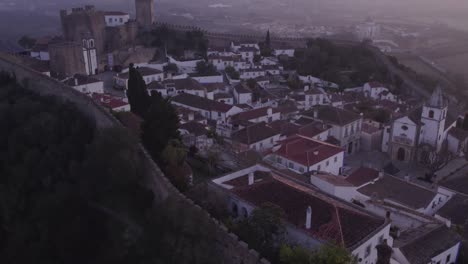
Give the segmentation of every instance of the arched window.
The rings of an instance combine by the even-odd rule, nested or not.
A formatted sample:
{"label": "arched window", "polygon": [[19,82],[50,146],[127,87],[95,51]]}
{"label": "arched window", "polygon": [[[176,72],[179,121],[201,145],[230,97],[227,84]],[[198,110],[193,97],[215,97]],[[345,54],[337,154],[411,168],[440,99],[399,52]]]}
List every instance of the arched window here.
{"label": "arched window", "polygon": [[86,40],[83,40],[83,47],[86,48],[87,48],[87,44],[88,44]]}
{"label": "arched window", "polygon": [[435,111],[431,110],[429,112],[429,118],[434,118],[434,112]]}
{"label": "arched window", "polygon": [[89,48],[94,48],[94,40],[89,40]]}

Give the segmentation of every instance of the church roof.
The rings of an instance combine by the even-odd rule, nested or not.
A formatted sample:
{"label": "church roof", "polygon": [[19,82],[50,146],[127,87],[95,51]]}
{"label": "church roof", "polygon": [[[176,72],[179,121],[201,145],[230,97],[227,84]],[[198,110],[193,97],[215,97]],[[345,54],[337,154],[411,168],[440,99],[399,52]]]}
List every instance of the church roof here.
{"label": "church roof", "polygon": [[443,92],[440,86],[437,86],[435,90],[434,90],[428,103],[428,106],[436,108],[443,108],[447,106],[443,93]]}

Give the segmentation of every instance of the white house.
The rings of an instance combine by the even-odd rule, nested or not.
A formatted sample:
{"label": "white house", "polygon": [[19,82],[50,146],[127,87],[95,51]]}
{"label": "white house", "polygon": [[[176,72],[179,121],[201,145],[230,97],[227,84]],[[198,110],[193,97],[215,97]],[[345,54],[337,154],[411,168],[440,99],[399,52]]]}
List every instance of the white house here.
{"label": "white house", "polygon": [[234,86],[233,91],[234,97],[237,104],[250,104],[252,101],[252,92],[247,86],[245,83],[239,83]]}
{"label": "white house", "polygon": [[402,264],[412,264],[416,263],[425,264],[431,264],[435,263],[440,264],[450,264],[457,263],[458,252],[461,244],[461,237],[452,230],[443,225],[436,223],[430,223],[422,226],[418,228],[412,229],[402,232],[398,238],[394,240],[394,247],[393,249],[392,258]]}
{"label": "white house", "polygon": [[253,62],[255,56],[260,54],[260,52],[259,48],[255,47],[245,46],[243,46],[237,50],[238,54],[239,52],[243,60],[248,61],[251,63]]}
{"label": "white house", "polygon": [[208,149],[212,146],[214,142],[213,138],[208,137],[209,130],[207,125],[198,122],[192,121],[180,125],[179,129],[178,129],[182,137],[182,141],[187,147],[194,146],[199,150],[203,151]]}
{"label": "white house", "polygon": [[273,50],[273,55],[277,57],[283,55],[283,56],[294,57],[295,51],[295,49],[293,48],[278,48]]}
{"label": "white house", "polygon": [[[142,76],[146,84],[150,84],[152,82],[156,81],[160,82],[165,80],[165,76],[164,72],[160,70],[147,67],[139,67],[135,69],[139,70],[138,71]],[[128,89],[128,85],[129,73],[127,70],[126,72],[118,74],[119,75],[114,76],[114,86],[117,88],[124,89]]]}
{"label": "white house", "polygon": [[104,11],[104,16],[107,28],[108,27],[114,27],[121,26],[125,24],[130,20],[130,16],[128,13],[115,11],[106,11],[105,13]]}
{"label": "white house", "polygon": [[364,96],[376,100],[387,100],[393,102],[397,102],[398,100],[397,96],[393,94],[385,87],[380,83],[378,82],[371,82],[364,84],[363,89]]}
{"label": "white house", "polygon": [[339,175],[344,161],[344,153],[343,149],[334,145],[300,136],[293,136],[280,142],[279,145],[274,148],[271,159],[278,164],[283,165],[284,167],[301,174],[316,171],[324,172],[336,175]]}
{"label": "white house", "polygon": [[231,117],[231,121],[241,121],[239,120],[255,123],[265,122],[266,123],[270,123],[281,119],[281,113],[276,109],[269,107],[261,107],[263,108],[259,108],[239,113]]}
{"label": "white house", "polygon": [[260,122],[246,127],[240,130],[233,133],[231,137],[234,151],[240,153],[249,150],[264,151],[270,149],[277,143],[280,138],[280,133],[276,130],[268,126],[264,122]]}
{"label": "white house", "polygon": [[239,219],[244,219],[250,216],[253,210],[262,204],[268,202],[284,209],[287,232],[286,240],[290,243],[299,245],[309,250],[315,250],[325,243],[334,243],[338,241],[355,256],[359,263],[377,263],[377,251],[376,246],[386,242],[389,246],[393,246],[393,239],[390,235],[390,223],[385,219],[372,214],[355,205],[333,198],[320,191],[303,186],[286,178],[281,171],[258,164],[251,167],[234,172],[213,180],[214,186],[223,191],[227,196],[227,207],[232,216]]}
{"label": "white house", "polygon": [[88,94],[92,94],[96,93],[99,94],[103,94],[104,92],[104,82],[86,75],[79,74],[75,74],[74,76],[64,81],[65,84],[68,85],[72,87],[76,90],[83,93]]}
{"label": "white house", "polygon": [[330,99],[328,98],[327,94],[323,92],[317,88],[309,88],[307,85],[305,88],[305,95],[304,108],[307,110],[314,106],[319,105],[326,105],[330,103]]}
{"label": "white house", "polygon": [[107,94],[101,94],[95,93],[91,95],[94,100],[110,110],[117,112],[129,112],[130,110],[130,104],[129,104],[127,99],[114,96]]}
{"label": "white house", "polygon": [[201,97],[186,93],[182,93],[172,98],[171,103],[177,106],[183,107],[195,111],[199,112],[201,115],[210,120],[219,121],[223,123],[227,123],[227,118],[238,113],[242,112],[241,108]]}
{"label": "white house", "polygon": [[82,48],[83,50],[83,56],[87,75],[92,75],[97,74],[98,69],[97,52],[94,38],[89,35],[87,37],[83,38],[82,42],[83,44]]}
{"label": "white house", "polygon": [[234,103],[234,98],[232,94],[228,93],[215,93],[214,96],[213,100],[223,103],[231,105],[235,104]]}
{"label": "white house", "polygon": [[[240,79],[243,80],[254,79],[258,77],[265,76],[267,72],[266,71],[265,69],[261,68],[251,68],[247,69],[244,69],[240,70]],[[276,70],[279,71],[279,69]]]}
{"label": "white house", "polygon": [[468,144],[468,131],[458,127],[452,127],[448,132],[447,138],[448,150],[453,154],[459,156],[464,156],[466,151],[468,150],[467,148]]}
{"label": "white house", "polygon": [[305,118],[308,118],[312,120],[321,121],[332,126],[330,136],[334,137],[337,142],[342,148],[346,150],[346,154],[354,154],[360,150],[360,142],[361,132],[362,116],[348,110],[325,105],[321,106],[316,106],[301,115]]}
{"label": "white house", "polygon": [[311,87],[322,88],[332,88],[336,89],[340,87],[337,84],[320,79],[316,77],[310,75],[306,76],[301,76],[299,75],[298,77],[300,81],[301,81],[305,84],[310,84]]}

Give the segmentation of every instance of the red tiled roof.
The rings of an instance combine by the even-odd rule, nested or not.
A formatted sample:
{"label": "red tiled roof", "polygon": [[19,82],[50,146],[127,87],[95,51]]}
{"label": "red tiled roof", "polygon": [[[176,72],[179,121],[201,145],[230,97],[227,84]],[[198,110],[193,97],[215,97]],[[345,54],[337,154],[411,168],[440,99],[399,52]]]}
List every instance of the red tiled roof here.
{"label": "red tiled roof", "polygon": [[363,185],[364,184],[374,180],[378,178],[379,174],[380,173],[376,170],[370,168],[366,168],[362,167],[356,170],[350,175],[345,179],[354,186],[358,187]]}
{"label": "red tiled roof", "polygon": [[107,94],[103,94],[93,93],[92,96],[92,98],[105,107],[112,109],[118,108],[121,107],[128,105],[129,104],[121,99],[122,98],[112,96]]}
{"label": "red tiled roof", "polygon": [[[257,206],[267,202],[274,204],[282,208],[285,212],[286,220],[310,235],[318,239],[337,243],[348,248],[355,246],[362,240],[384,225],[385,220],[343,205],[326,200],[319,196],[310,194],[282,182],[274,178],[270,178],[257,182],[250,186],[238,187],[231,190],[237,196]],[[312,210],[311,229],[305,229],[306,211],[309,206]]]}
{"label": "red tiled roof", "polygon": [[222,103],[216,101],[186,93],[182,93],[172,98],[172,101],[184,105],[192,107],[209,111],[215,111],[225,113],[232,109],[233,106]]}
{"label": "red tiled roof", "polygon": [[278,111],[277,110],[270,107],[262,107],[264,108],[259,108],[248,111],[242,112],[232,116],[232,119],[243,120],[249,120],[261,117],[269,115],[268,114],[268,109],[272,108],[272,113],[278,113]]}
{"label": "red tiled roof", "polygon": [[238,131],[232,134],[232,137],[233,141],[234,141],[248,145],[250,145],[263,140],[279,135],[279,132],[267,126],[266,126],[264,122],[254,124]]}
{"label": "red tiled roof", "polygon": [[308,167],[331,157],[343,151],[343,149],[335,146],[318,141],[295,136],[287,139],[282,142],[280,147],[275,153],[287,159]]}

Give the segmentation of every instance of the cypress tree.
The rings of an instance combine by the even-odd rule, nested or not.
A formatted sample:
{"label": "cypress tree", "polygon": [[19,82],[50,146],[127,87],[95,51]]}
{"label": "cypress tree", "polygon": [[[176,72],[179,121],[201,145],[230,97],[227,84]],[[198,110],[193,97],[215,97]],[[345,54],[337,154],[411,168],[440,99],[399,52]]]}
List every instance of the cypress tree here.
{"label": "cypress tree", "polygon": [[134,66],[133,64],[130,64],[129,69],[129,75],[128,84],[127,95],[132,112],[143,118],[148,110],[151,102],[151,100],[147,90],[146,84],[142,76]]}

